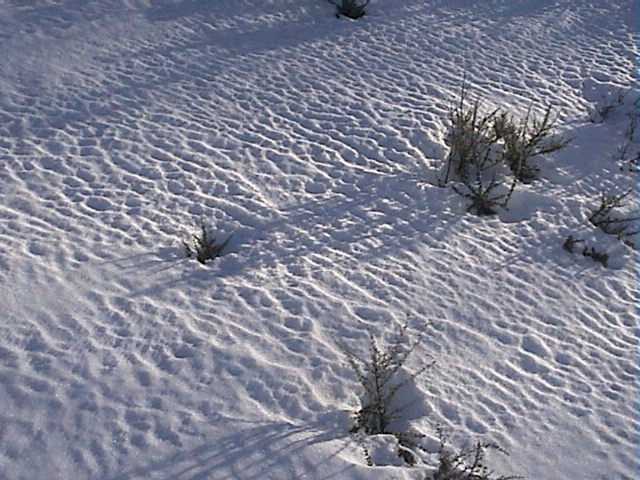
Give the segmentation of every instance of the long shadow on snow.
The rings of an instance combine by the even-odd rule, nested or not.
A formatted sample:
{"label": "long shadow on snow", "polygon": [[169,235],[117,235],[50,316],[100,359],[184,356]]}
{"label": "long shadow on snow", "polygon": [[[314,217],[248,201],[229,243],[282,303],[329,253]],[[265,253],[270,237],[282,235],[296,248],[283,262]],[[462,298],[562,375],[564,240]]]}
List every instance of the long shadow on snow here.
{"label": "long shadow on snow", "polygon": [[[331,250],[341,251],[359,262],[368,262],[408,248],[417,241],[429,240],[434,222],[449,224],[457,222],[459,216],[442,215],[441,206],[446,204],[443,197],[451,196],[447,189],[428,186],[423,189],[420,185],[424,178],[411,172],[389,175],[362,175],[356,180],[356,184],[364,185],[361,191],[348,195],[342,194],[337,198],[331,198],[308,202],[294,207],[282,213],[278,219],[265,224],[243,238],[244,243],[255,242],[257,252],[247,258],[247,266],[269,264],[269,255],[261,255],[264,246],[260,242],[277,245],[274,235],[294,225],[296,238],[289,238],[288,253],[278,259],[292,259],[312,254],[324,254]],[[381,226],[385,231],[383,244],[374,246],[367,246],[361,242],[371,239],[381,240],[378,230]],[[329,237],[327,241],[317,241],[315,235],[324,234]],[[359,243],[359,252],[348,251],[348,247]],[[336,228],[341,222],[347,224]]]}
{"label": "long shadow on snow", "polygon": [[[350,195],[342,194],[294,206],[284,211],[271,221],[255,225],[254,219],[236,219],[240,223],[250,223],[253,227],[236,230],[225,254],[210,264],[211,270],[195,269],[181,272],[172,278],[165,271],[162,282],[132,293],[138,295],[174,287],[182,284],[211,286],[212,276],[217,279],[242,275],[244,271],[251,271],[279,266],[299,266],[301,260],[322,261],[318,266],[345,261],[357,264],[364,264],[413,249],[416,243],[429,244],[436,248],[459,222],[461,217],[457,213],[440,211],[452,194],[448,190],[430,186],[422,190],[419,184],[424,178],[412,173],[401,173],[393,175],[367,174],[358,178],[356,182],[367,187]],[[167,249],[156,254],[162,263],[179,257],[176,250]],[[346,225],[338,230],[335,225],[342,222]],[[127,268],[136,268],[133,264]]]}
{"label": "long shadow on snow", "polygon": [[[267,478],[275,473],[290,472],[292,476],[278,478],[296,478],[293,472],[303,469],[307,473],[326,467],[326,461],[336,456],[348,445],[344,425],[346,412],[330,412],[306,424],[296,424],[289,422],[254,422],[217,415],[213,420],[224,425],[231,433],[214,442],[208,442],[196,448],[180,452],[165,458],[116,475],[108,480],[132,480],[152,478],[171,480],[223,479],[252,480]],[[296,465],[292,460],[300,452],[324,442],[341,439],[345,437],[345,445],[314,465]],[[330,472],[320,478],[341,478],[345,471],[353,466],[347,466],[338,471]],[[242,424],[251,424],[250,428],[238,429]]]}

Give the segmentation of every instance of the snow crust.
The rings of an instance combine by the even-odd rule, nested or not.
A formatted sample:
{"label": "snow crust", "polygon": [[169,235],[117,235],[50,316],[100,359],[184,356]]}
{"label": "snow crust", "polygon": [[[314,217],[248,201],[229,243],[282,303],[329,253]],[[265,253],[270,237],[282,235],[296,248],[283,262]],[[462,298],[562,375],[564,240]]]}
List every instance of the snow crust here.
{"label": "snow crust", "polygon": [[[410,468],[392,458],[389,438],[372,439],[387,466],[370,467],[350,432],[350,413],[358,406],[358,384],[340,346],[365,354],[369,332],[382,339],[407,322],[409,335],[425,335],[406,368],[416,370],[432,357],[438,362],[413,388],[422,412],[410,424],[431,437],[439,424],[462,446],[478,439],[497,442],[512,455],[489,458],[496,471],[545,480],[638,479],[640,451],[637,251],[590,225],[587,218],[603,190],[617,192],[636,186],[636,174],[621,169],[616,157],[637,104],[638,17],[631,0],[374,0],[361,21],[337,20],[329,2],[309,0],[0,0],[0,480],[266,479],[419,479],[431,466]],[[487,219],[468,214],[460,196],[434,182],[446,153],[447,111],[465,75],[471,91],[491,106],[504,106],[519,115],[553,106],[571,146],[541,160],[542,179],[517,189],[509,209]],[[225,255],[205,267],[184,258],[181,242],[204,219],[223,237],[235,233]],[[609,269],[561,247],[571,233],[610,252]],[[593,118],[590,113],[618,91],[630,92],[606,119]]]}

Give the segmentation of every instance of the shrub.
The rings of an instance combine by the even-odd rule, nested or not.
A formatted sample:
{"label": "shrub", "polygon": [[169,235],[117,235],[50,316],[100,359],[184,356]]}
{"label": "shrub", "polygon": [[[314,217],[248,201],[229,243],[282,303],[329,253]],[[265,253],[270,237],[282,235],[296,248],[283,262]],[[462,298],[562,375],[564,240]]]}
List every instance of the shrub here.
{"label": "shrub", "polygon": [[496,215],[498,207],[506,207],[507,204],[514,191],[516,183],[513,179],[509,188],[505,189],[503,180],[495,174],[487,181],[479,173],[474,180],[463,182],[464,188],[453,185],[452,188],[458,194],[471,200],[467,210],[480,216]]}
{"label": "shrub", "polygon": [[[485,113],[479,100],[469,103],[466,85],[463,83],[459,99],[450,110],[446,142],[450,149],[443,177],[439,183],[444,186],[451,180],[457,180],[463,186],[452,186],[455,192],[471,201],[468,210],[479,215],[491,215],[497,213],[497,207],[506,208],[518,182],[528,183],[537,178],[540,169],[532,163],[532,158],[559,150],[568,144],[568,140],[561,138],[554,134],[555,122],[551,107],[547,108],[542,119],[532,116],[530,109],[524,119],[518,122],[508,113],[496,108]],[[505,166],[510,170],[511,179],[508,178]]]}
{"label": "shrub", "polygon": [[478,442],[472,447],[454,453],[449,450],[446,445],[446,441],[441,430],[439,430],[440,440],[439,462],[438,469],[428,480],[514,480],[524,478],[519,476],[506,476],[502,475],[498,476],[486,465],[486,450],[494,450],[504,454],[509,454],[495,443],[486,443]]}
{"label": "shrub", "polygon": [[505,178],[501,168],[501,161],[498,154],[501,139],[504,115],[500,115],[498,108],[483,114],[480,100],[476,100],[469,106],[467,99],[468,94],[465,83],[463,84],[459,100],[451,109],[449,115],[449,129],[445,140],[450,149],[443,178],[440,183],[443,185],[454,179],[462,185],[452,187],[455,192],[471,201],[468,210],[479,215],[491,215],[497,213],[496,207],[506,205],[515,187],[515,176],[508,188],[504,188]]}
{"label": "shrub", "polygon": [[539,173],[539,168],[530,162],[534,157],[554,152],[568,146],[569,140],[565,138],[561,138],[554,134],[556,119],[552,115],[552,110],[550,105],[546,110],[542,119],[532,117],[530,108],[519,125],[506,114],[501,115],[494,124],[499,136],[504,139],[504,144],[502,154],[504,161],[511,170],[514,176],[521,182],[528,183],[537,178]]}
{"label": "shrub", "polygon": [[[343,347],[348,363],[354,372],[362,390],[361,406],[355,413],[354,424],[350,432],[368,435],[394,435],[399,445],[398,455],[409,464],[415,464],[414,451],[422,435],[412,431],[398,431],[394,427],[395,422],[402,419],[403,413],[411,404],[403,403],[396,397],[400,390],[409,382],[421,375],[435,363],[431,362],[410,375],[401,375],[400,372],[408,358],[419,344],[420,340],[411,343],[406,337],[406,325],[400,329],[396,339],[384,348],[380,347],[373,335],[369,333],[369,349],[367,358],[361,358]],[[365,446],[365,458],[371,458]]]}
{"label": "shrub", "polygon": [[[634,173],[639,173],[640,171],[640,150],[635,153],[635,154],[630,156],[626,158],[627,163],[626,167],[627,171]],[[624,165],[622,168],[625,169]]]}
{"label": "shrub", "polygon": [[640,172],[640,149],[637,149],[634,153],[631,142],[625,142],[618,147],[615,156],[616,160],[619,162],[620,170],[632,173],[636,173]]}
{"label": "shrub", "polygon": [[498,140],[494,126],[494,120],[499,111],[498,109],[485,113],[481,113],[481,100],[474,101],[472,105],[468,106],[467,98],[468,94],[466,86],[463,82],[459,101],[449,111],[449,127],[445,141],[450,148],[444,178],[441,183],[446,184],[450,179],[455,178],[463,182],[471,176],[473,172],[486,170],[497,163],[492,153]]}
{"label": "shrub", "polygon": [[[594,261],[603,265],[605,268],[608,267],[609,254],[603,251],[596,250],[596,247],[591,246],[591,247],[585,244],[581,252],[583,256],[591,258]],[[583,244],[586,242],[583,240],[574,238],[571,234],[565,240],[563,244],[563,249],[572,254],[576,252],[576,246],[579,244]]]}
{"label": "shrub", "polygon": [[329,0],[329,2],[336,6],[336,16],[344,15],[345,16],[352,19],[357,19],[363,17],[366,13],[366,8],[370,1],[371,0]]}
{"label": "shrub", "polygon": [[637,137],[638,127],[640,120],[640,96],[633,104],[634,107],[628,115],[629,121],[625,131],[623,143],[618,148],[613,158],[619,162],[620,170],[636,173],[640,170],[640,150],[637,145],[638,141]]}
{"label": "shrub", "polygon": [[640,220],[640,216],[635,216],[631,215],[621,216],[616,210],[624,206],[624,201],[634,189],[631,188],[623,193],[618,195],[602,192],[601,194],[599,207],[594,210],[589,217],[590,223],[599,228],[604,232],[611,235],[615,235],[620,240],[626,240],[630,237],[639,234],[640,230],[634,230],[633,226],[633,222]]}
{"label": "shrub", "polygon": [[606,252],[598,251],[595,247],[591,247],[585,246],[582,252],[583,256],[592,258],[596,262],[601,263],[605,269],[608,265],[609,256]]}
{"label": "shrub", "polygon": [[200,263],[205,264],[209,261],[221,256],[222,252],[230,240],[232,235],[230,235],[223,243],[217,243],[216,238],[211,236],[207,227],[204,223],[201,223],[200,232],[192,234],[190,241],[183,241],[185,253],[188,258],[195,257]]}
{"label": "shrub", "polygon": [[594,123],[601,123],[605,121],[613,111],[622,106],[626,97],[629,92],[625,92],[622,88],[618,88],[607,93],[600,98],[593,107],[589,115],[589,120]]}
{"label": "shrub", "polygon": [[563,244],[563,249],[570,253],[575,253],[575,248],[578,244],[583,243],[584,243],[584,240],[574,238],[573,235],[569,235],[565,240]]}

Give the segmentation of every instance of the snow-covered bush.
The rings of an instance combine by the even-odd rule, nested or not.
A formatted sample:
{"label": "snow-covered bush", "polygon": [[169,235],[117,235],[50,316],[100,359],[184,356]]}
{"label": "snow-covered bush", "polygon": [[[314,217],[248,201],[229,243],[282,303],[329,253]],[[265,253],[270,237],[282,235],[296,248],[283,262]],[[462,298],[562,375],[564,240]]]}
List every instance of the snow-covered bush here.
{"label": "snow-covered bush", "polygon": [[604,89],[600,91],[599,96],[595,101],[589,113],[589,120],[594,123],[602,123],[609,117],[612,112],[624,105],[625,98],[629,92],[621,88],[616,88],[614,89]]}
{"label": "snow-covered bush", "polygon": [[459,99],[450,110],[448,132],[445,140],[450,149],[439,184],[444,185],[452,180],[458,183],[452,186],[455,192],[471,201],[468,210],[479,215],[495,215],[498,207],[506,208],[518,182],[527,183],[538,177],[539,168],[532,163],[532,158],[559,150],[568,144],[568,140],[557,136],[554,132],[555,120],[549,106],[541,120],[531,115],[531,109],[522,121],[515,120],[513,115],[498,108],[486,112],[480,101],[468,102],[468,93],[464,83]]}
{"label": "snow-covered bush", "polygon": [[618,195],[602,192],[599,205],[589,216],[590,223],[599,228],[604,232],[608,234],[613,235],[623,241],[630,240],[630,237],[640,234],[640,226],[634,225],[634,223],[640,221],[640,215],[628,213],[624,214],[620,213],[620,209],[624,207],[624,200],[635,190],[632,188]]}
{"label": "snow-covered bush", "polygon": [[[406,412],[413,404],[416,399],[405,398],[405,390],[409,391],[408,385],[434,365],[434,361],[430,362],[413,373],[405,372],[403,368],[408,358],[419,344],[420,340],[412,342],[406,337],[406,327],[402,327],[395,338],[382,348],[373,335],[369,333],[369,345],[367,357],[362,358],[343,347],[348,363],[352,369],[361,387],[360,406],[356,411],[351,433],[365,435],[392,435],[398,443],[397,455],[408,464],[415,464],[415,450],[422,435],[412,430],[407,424]],[[368,450],[363,444],[366,458],[370,458]]]}
{"label": "snow-covered bush", "polygon": [[184,240],[183,243],[185,253],[188,258],[195,257],[200,263],[205,264],[209,261],[219,257],[231,238],[231,235],[223,242],[217,242],[216,237],[211,235],[208,227],[203,223],[201,223],[200,232],[192,234],[190,240]]}
{"label": "snow-covered bush", "polygon": [[599,250],[594,246],[589,246],[585,240],[576,238],[572,235],[569,235],[565,240],[563,244],[563,249],[572,254],[576,253],[578,244],[583,246],[581,252],[584,257],[589,257],[595,262],[600,263],[603,267],[607,268],[609,264],[609,254],[603,250]]}
{"label": "snow-covered bush", "polygon": [[530,108],[523,120],[518,123],[507,114],[503,114],[495,119],[494,126],[497,135],[503,139],[503,149],[501,154],[504,161],[518,180],[525,183],[530,182],[538,177],[539,168],[530,161],[537,156],[554,152],[568,146],[569,140],[558,136],[554,132],[556,120],[553,116],[551,106],[548,106],[542,119],[532,116]]}
{"label": "snow-covered bush", "polygon": [[336,6],[337,11],[336,16],[340,16],[342,15],[352,19],[356,19],[360,18],[366,14],[366,8],[370,1],[371,0],[329,0],[329,2]]}
{"label": "snow-covered bush", "polygon": [[486,465],[486,450],[493,450],[507,455],[507,452],[497,445],[493,443],[487,443],[477,442],[474,446],[457,451],[453,451],[446,445],[446,441],[441,431],[439,431],[441,442],[439,454],[439,464],[436,472],[426,478],[425,480],[514,480],[524,478],[519,476],[506,476],[497,474]]}

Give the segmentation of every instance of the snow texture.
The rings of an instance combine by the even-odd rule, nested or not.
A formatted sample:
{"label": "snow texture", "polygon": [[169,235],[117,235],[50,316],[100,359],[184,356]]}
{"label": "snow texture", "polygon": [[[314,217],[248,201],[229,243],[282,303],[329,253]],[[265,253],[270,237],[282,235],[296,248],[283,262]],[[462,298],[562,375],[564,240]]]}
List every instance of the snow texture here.
{"label": "snow texture", "polygon": [[[618,153],[638,154],[638,134],[628,136],[630,117],[637,114],[638,17],[632,0],[374,0],[361,20],[336,19],[331,3],[319,0],[0,0],[0,480],[301,479],[419,479],[434,465],[410,468],[389,457],[389,438],[371,439],[387,466],[368,466],[358,443],[349,435],[350,413],[358,407],[358,384],[340,346],[364,355],[370,332],[382,340],[408,321],[408,335],[424,337],[405,367],[414,372],[432,355],[438,364],[411,387],[422,412],[410,425],[432,438],[438,424],[450,431],[454,442],[495,441],[512,454],[488,459],[498,472],[545,480],[629,480],[638,478],[640,450],[637,251],[586,221],[603,191],[618,193],[636,187],[636,174]],[[553,105],[563,134],[573,139],[568,148],[539,159],[541,180],[517,188],[509,208],[493,218],[467,214],[464,198],[434,182],[446,153],[447,112],[466,76],[470,92],[490,107],[504,107],[518,116]],[[181,243],[204,219],[222,238],[234,234],[224,256],[204,266],[184,257]],[[561,247],[569,234],[610,253],[609,268]],[[618,91],[629,93],[603,119],[593,110],[614,101]],[[628,208],[637,209],[637,195],[631,195]]]}

